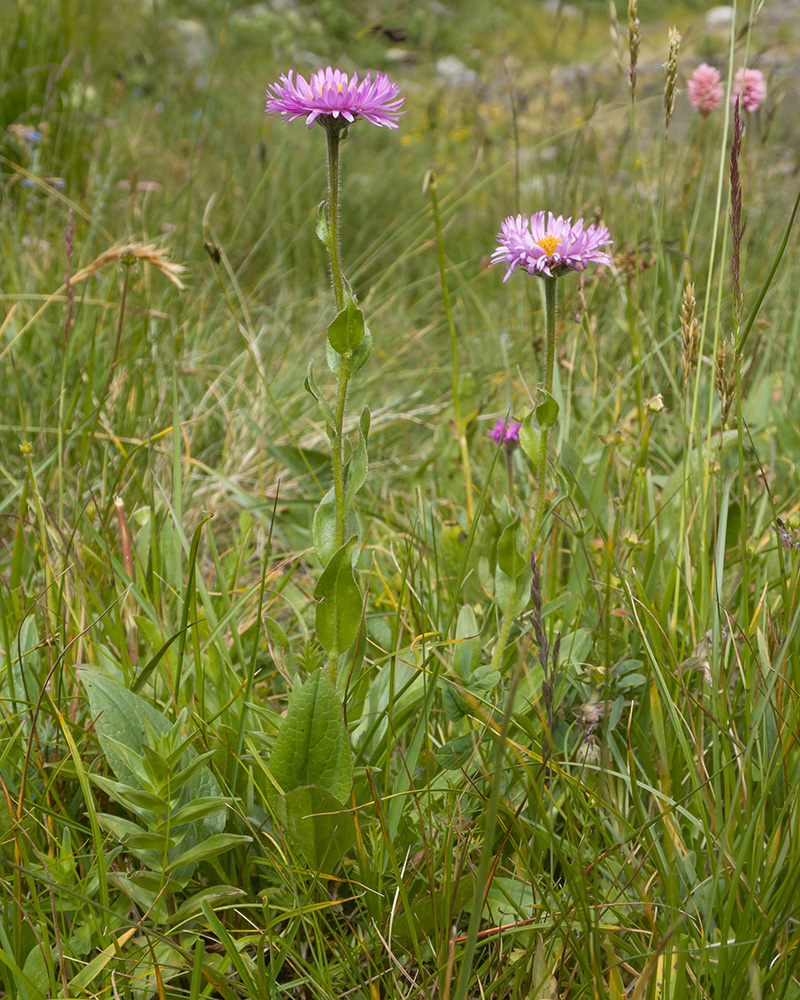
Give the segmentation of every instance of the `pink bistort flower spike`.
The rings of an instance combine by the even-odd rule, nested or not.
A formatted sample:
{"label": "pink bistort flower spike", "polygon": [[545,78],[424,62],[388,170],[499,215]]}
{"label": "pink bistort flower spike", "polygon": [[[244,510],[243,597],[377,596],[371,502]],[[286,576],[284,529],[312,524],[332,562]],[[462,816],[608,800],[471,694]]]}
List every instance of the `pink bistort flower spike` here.
{"label": "pink bistort flower spike", "polygon": [[324,124],[336,125],[341,128],[361,117],[376,125],[396,129],[404,100],[398,85],[389,80],[388,76],[377,73],[373,82],[370,74],[359,84],[357,72],[350,79],[347,74],[329,66],[314,73],[308,83],[303,76],[292,71],[267,88],[266,114],[280,116],[286,122],[303,116],[309,128],[321,117]]}
{"label": "pink bistort flower spike", "polygon": [[512,419],[497,419],[494,425],[488,432],[488,436],[497,444],[503,443],[508,446],[513,446],[519,443],[519,432],[521,423]]}
{"label": "pink bistort flower spike", "polygon": [[734,103],[736,98],[740,98],[740,104],[748,112],[755,112],[765,99],[766,95],[766,84],[762,72],[756,69],[739,69],[734,78],[731,98]]}
{"label": "pink bistort flower spike", "polygon": [[505,262],[507,268],[504,283],[520,265],[532,275],[556,277],[571,270],[583,271],[591,264],[611,264],[611,257],[599,247],[612,242],[607,227],[592,224],[585,228],[582,217],[573,224],[571,218],[556,217],[550,212],[541,211],[531,216],[521,215],[506,218],[497,237],[499,244],[491,256],[490,264]]}
{"label": "pink bistort flower spike", "polygon": [[722,103],[724,92],[719,72],[715,67],[704,63],[696,68],[688,83],[688,95],[690,103],[703,117],[707,117]]}

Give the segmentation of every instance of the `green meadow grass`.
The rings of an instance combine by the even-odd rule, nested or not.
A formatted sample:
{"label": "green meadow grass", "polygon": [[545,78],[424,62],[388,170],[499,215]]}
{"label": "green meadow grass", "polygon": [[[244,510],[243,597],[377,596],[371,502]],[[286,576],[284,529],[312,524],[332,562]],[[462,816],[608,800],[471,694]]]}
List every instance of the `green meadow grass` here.
{"label": "green meadow grass", "polygon": [[[732,296],[729,164],[732,125],[721,108],[702,125],[681,92],[665,139],[663,96],[668,24],[641,3],[642,48],[634,108],[627,79],[627,11],[619,2],[620,44],[610,39],[608,5],[585,2],[575,16],[528,2],[400,4],[391,17],[371,4],[300,3],[245,19],[223,3],[43,0],[2,7],[0,178],[0,650],[0,989],[11,998],[532,998],[781,998],[800,998],[800,750],[800,430],[800,312],[792,81],[770,57],[798,51],[796,34],[739,11],[733,39],[704,32],[705,3],[669,5],[683,37],[678,88],[698,61],[769,66],[767,106],[748,118],[740,164],[747,224],[741,258],[744,312],[738,325]],[[263,89],[291,67],[305,73],[326,64],[388,72],[407,96],[399,133],[357,124],[341,147],[343,265],[375,338],[373,355],[352,385],[345,424],[354,451],[362,406],[371,408],[369,471],[358,501],[361,637],[340,661],[332,717],[308,759],[352,777],[308,798],[302,823],[287,818],[277,777],[295,765],[286,735],[327,658],[315,630],[320,574],[311,517],[332,482],[325,422],[303,382],[310,360],[322,393],[334,397],[324,344],[333,309],[325,252],[314,231],[326,184],[324,131],[266,118]],[[487,434],[496,419],[526,413],[535,401],[544,363],[544,294],[539,282],[487,266],[502,218],[543,208],[608,225],[617,263],[558,281],[558,338],[545,519],[534,550],[541,579],[497,649],[504,609],[495,574],[515,514],[531,523],[535,468],[521,450],[498,453]],[[682,327],[688,283],[694,284],[700,360],[684,374]],[[479,77],[451,90],[434,64],[452,54]],[[428,172],[434,170],[446,287],[442,280]],[[405,42],[370,28],[404,29]]]}

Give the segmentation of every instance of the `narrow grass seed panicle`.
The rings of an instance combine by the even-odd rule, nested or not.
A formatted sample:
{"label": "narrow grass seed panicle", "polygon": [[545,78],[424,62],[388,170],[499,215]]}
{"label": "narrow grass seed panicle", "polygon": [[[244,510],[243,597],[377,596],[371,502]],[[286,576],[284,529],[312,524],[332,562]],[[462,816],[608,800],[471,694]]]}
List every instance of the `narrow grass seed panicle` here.
{"label": "narrow grass seed panicle", "polygon": [[267,89],[266,113],[290,122],[303,116],[310,129],[317,120],[326,127],[343,128],[360,117],[378,126],[397,129],[404,99],[397,84],[389,80],[388,76],[376,73],[374,81],[369,73],[359,84],[357,72],[350,76],[329,66],[314,73],[308,81],[301,75],[290,70],[288,75],[282,75],[279,82],[270,85]]}
{"label": "narrow grass seed panicle", "polygon": [[678,66],[677,61],[681,40],[681,36],[676,27],[670,27],[669,32],[669,38],[668,57],[665,66],[665,87],[664,96],[665,118],[665,135],[668,134],[670,122],[673,114],[676,94],[676,86]]}
{"label": "narrow grass seed panicle", "polygon": [[582,217],[573,224],[571,219],[540,210],[528,219],[527,215],[510,216],[505,219],[497,236],[499,245],[492,254],[490,264],[505,262],[507,267],[504,283],[520,265],[532,275],[556,277],[571,270],[583,271],[591,264],[611,264],[611,257],[599,247],[612,242],[607,228],[592,224],[585,228]]}

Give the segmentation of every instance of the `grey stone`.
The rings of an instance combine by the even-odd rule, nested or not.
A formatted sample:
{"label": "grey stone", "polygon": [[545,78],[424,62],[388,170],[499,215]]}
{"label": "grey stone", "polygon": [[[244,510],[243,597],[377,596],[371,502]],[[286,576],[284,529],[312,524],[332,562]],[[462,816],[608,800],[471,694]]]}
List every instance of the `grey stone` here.
{"label": "grey stone", "polygon": [[438,75],[444,79],[449,87],[470,89],[478,86],[479,79],[478,74],[466,66],[455,55],[448,55],[437,60],[435,67]]}

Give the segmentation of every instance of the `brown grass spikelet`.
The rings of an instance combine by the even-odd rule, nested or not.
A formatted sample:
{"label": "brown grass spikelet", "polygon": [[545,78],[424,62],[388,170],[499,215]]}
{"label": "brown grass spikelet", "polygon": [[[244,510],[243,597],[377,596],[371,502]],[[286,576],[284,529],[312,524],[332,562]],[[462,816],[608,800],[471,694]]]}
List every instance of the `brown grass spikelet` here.
{"label": "brown grass spikelet", "polygon": [[669,127],[674,110],[676,94],[676,86],[678,67],[678,54],[681,42],[681,36],[676,27],[669,27],[669,44],[667,61],[665,65],[665,87],[664,96],[665,118],[665,136],[668,135]]}
{"label": "brown grass spikelet", "polygon": [[166,250],[151,244],[132,242],[113,246],[102,253],[92,262],[72,276],[70,283],[74,284],[86,279],[109,264],[116,263],[130,264],[141,261],[155,267],[180,290],[186,288],[180,277],[186,270],[184,266],[170,261]]}
{"label": "brown grass spikelet", "polygon": [[641,43],[640,23],[638,13],[638,0],[629,0],[628,7],[628,46],[630,62],[629,65],[629,75],[632,95],[634,93],[636,84],[638,59]]}
{"label": "brown grass spikelet", "polygon": [[658,258],[656,251],[652,250],[649,252],[623,251],[615,255],[613,259],[613,264],[617,271],[629,283],[638,274],[650,269],[656,262]]}
{"label": "brown grass spikelet", "polygon": [[[719,344],[715,361],[715,385],[720,399],[721,409],[720,426],[725,427],[735,395],[736,384],[735,379],[735,370],[729,370],[728,358],[726,345],[724,341]],[[741,355],[738,360],[741,362]]]}
{"label": "brown grass spikelet", "polygon": [[681,316],[682,358],[684,378],[684,387],[688,383],[688,379],[691,372],[697,365],[698,359],[700,335],[700,324],[695,314],[696,307],[695,288],[691,281],[684,290]]}

